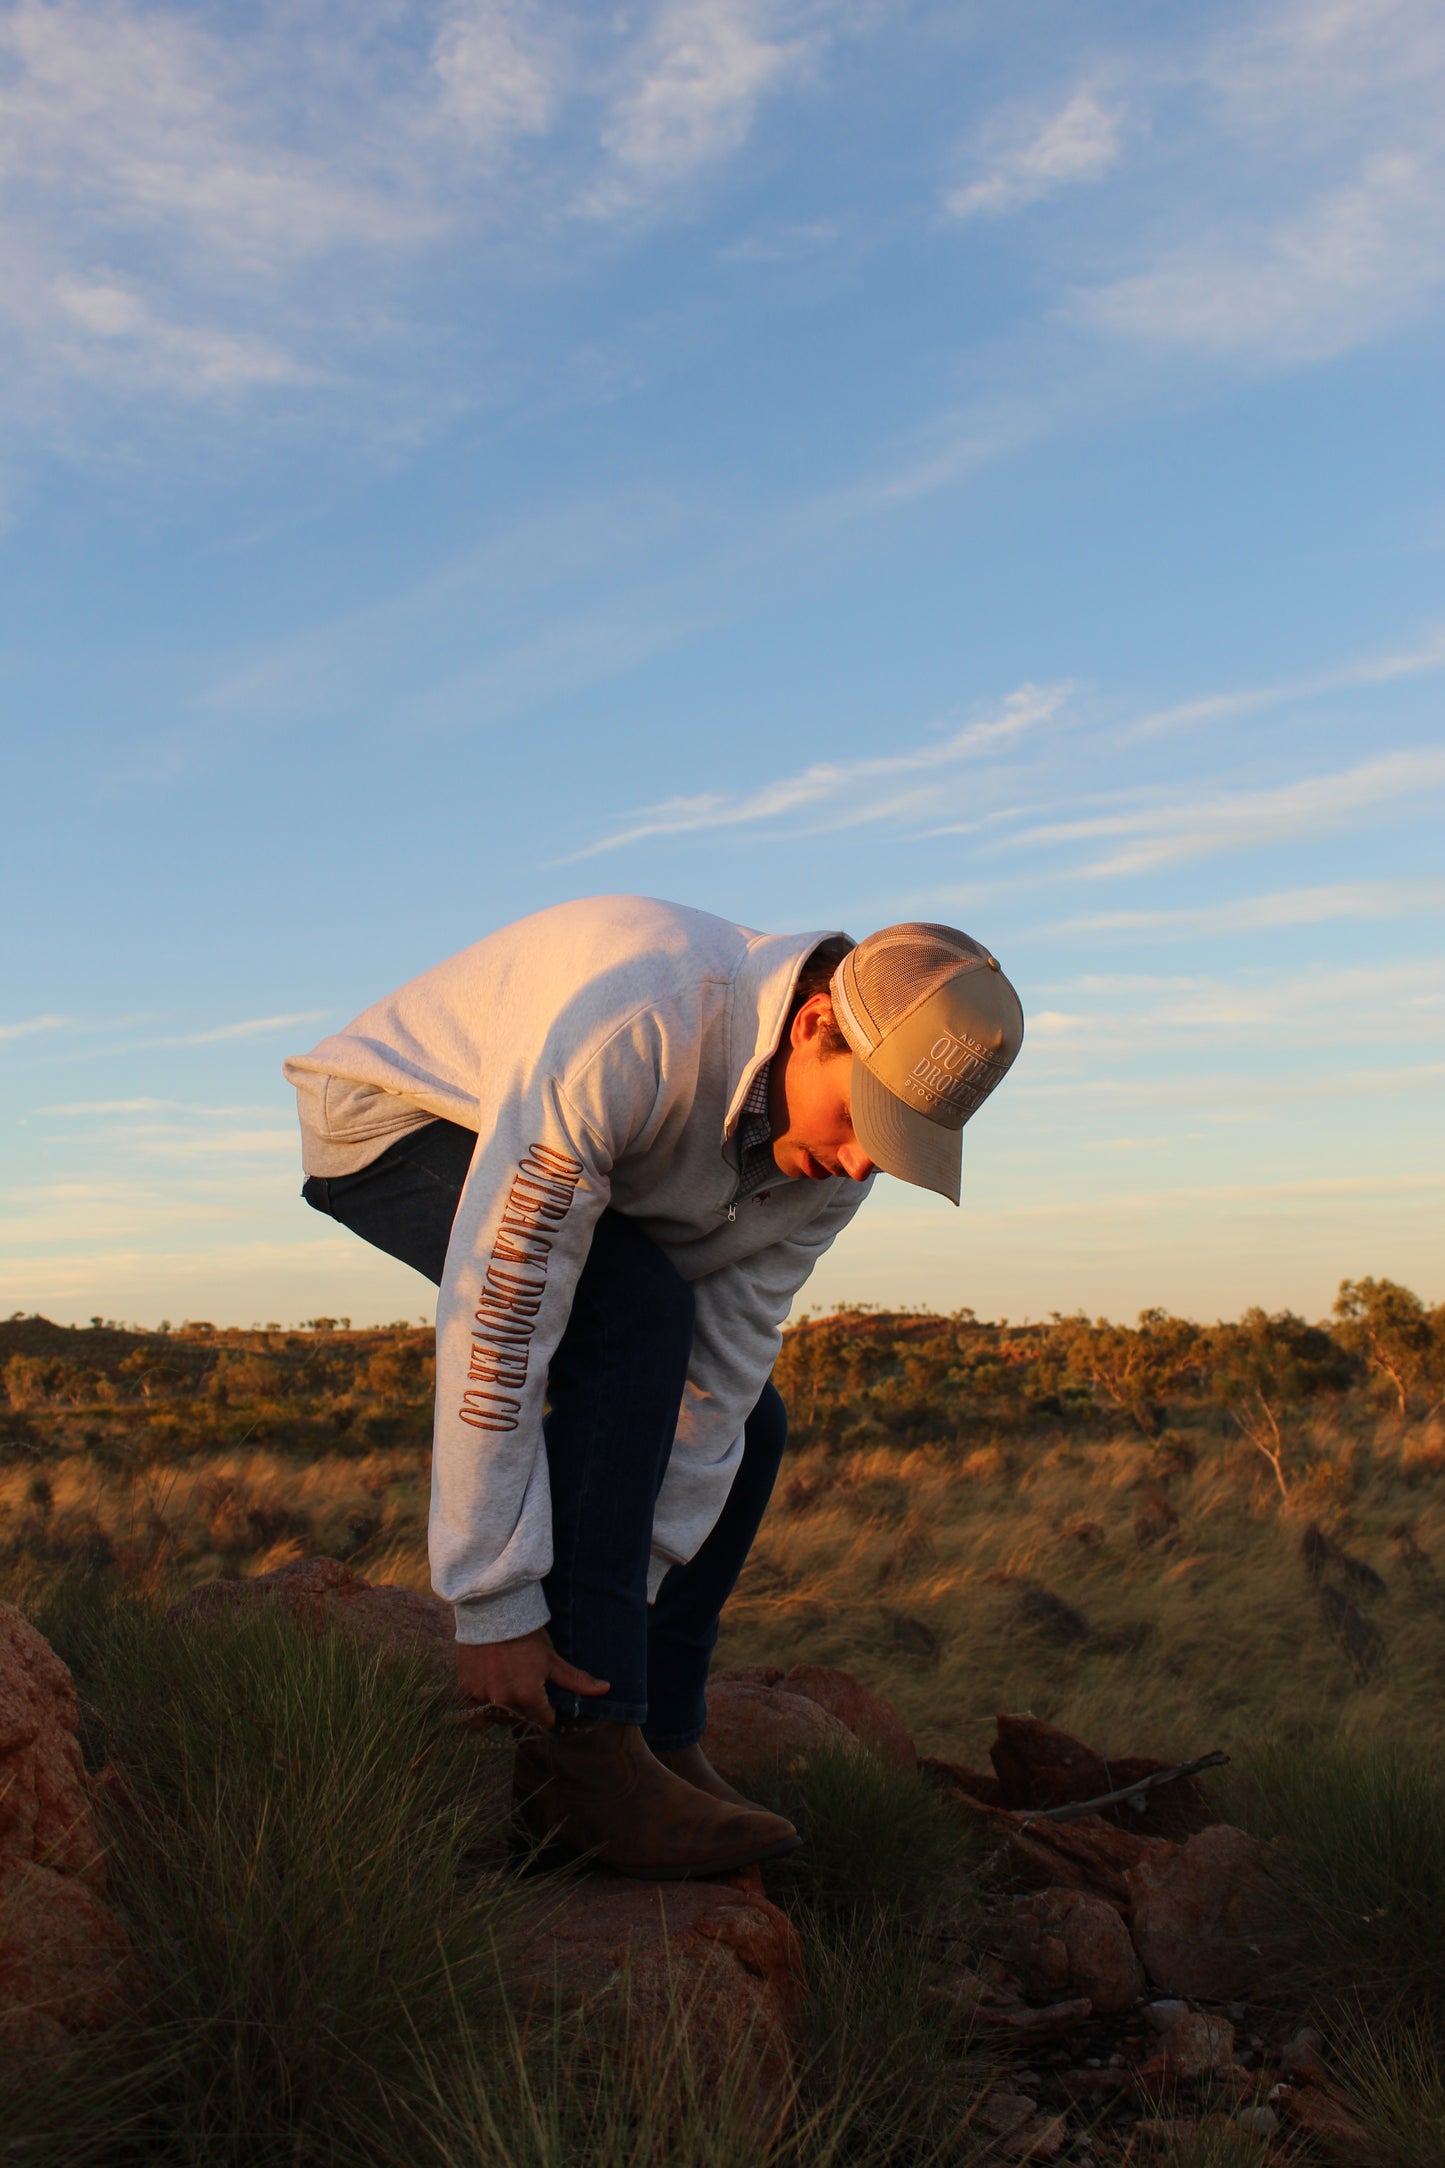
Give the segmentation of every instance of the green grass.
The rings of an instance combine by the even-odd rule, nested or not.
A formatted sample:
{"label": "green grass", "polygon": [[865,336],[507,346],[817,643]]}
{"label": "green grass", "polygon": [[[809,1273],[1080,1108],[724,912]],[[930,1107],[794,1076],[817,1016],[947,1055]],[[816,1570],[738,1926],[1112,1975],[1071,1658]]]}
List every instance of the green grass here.
{"label": "green grass", "polygon": [[[944,1886],[955,1909],[967,1902],[969,1854],[922,1785],[863,1761],[853,1767],[858,1826],[847,1827],[845,1771],[821,1760],[810,1781],[815,1860],[785,1894],[805,1930],[814,1982],[813,2038],[791,2095],[762,2097],[746,2042],[725,2058],[697,2039],[681,2003],[663,2028],[633,2025],[626,1997],[583,2013],[512,2010],[501,1983],[509,1947],[560,1892],[547,1878],[518,1878],[499,1847],[505,1755],[494,1739],[459,1728],[432,1673],[269,1612],[170,1625],[156,1606],[65,1583],[36,1612],[75,1672],[89,1757],[114,1769],[103,1812],[112,1847],[110,1899],[132,1933],[145,1983],[129,2023],[52,2074],[0,2067],[0,2161],[23,2168],[373,2168],[456,2168],[480,2162],[515,2168],[921,2168],[975,2157],[965,2118],[983,2078],[927,1998],[928,1926]],[[909,1863],[928,1866],[928,1904],[909,1903]]]}
{"label": "green grass", "polygon": [[1392,1746],[1375,1751],[1358,1743],[1316,1740],[1261,1743],[1242,1756],[1230,1775],[1224,1803],[1235,1820],[1277,1844],[1284,1923],[1279,1952],[1280,1983],[1297,2005],[1311,2004],[1327,2018],[1353,2009],[1362,1994],[1379,2016],[1411,2011],[1445,2041],[1445,1755],[1428,1746],[1414,1759]]}

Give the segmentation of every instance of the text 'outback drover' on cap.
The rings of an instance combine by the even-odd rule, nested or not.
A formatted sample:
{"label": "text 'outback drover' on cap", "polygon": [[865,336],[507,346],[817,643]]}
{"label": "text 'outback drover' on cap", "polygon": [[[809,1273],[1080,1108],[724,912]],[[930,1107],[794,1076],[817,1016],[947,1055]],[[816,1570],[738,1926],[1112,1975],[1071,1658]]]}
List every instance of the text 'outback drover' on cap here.
{"label": "text 'outback drover' on cap", "polygon": [[852,1051],[852,1117],[854,1130],[870,1159],[885,1172],[959,1202],[963,1126],[1007,1073],[1022,1045],[1024,1026],[1020,998],[992,955],[965,933],[943,925],[909,921],[872,934],[848,953],[830,982],[835,1017]]}

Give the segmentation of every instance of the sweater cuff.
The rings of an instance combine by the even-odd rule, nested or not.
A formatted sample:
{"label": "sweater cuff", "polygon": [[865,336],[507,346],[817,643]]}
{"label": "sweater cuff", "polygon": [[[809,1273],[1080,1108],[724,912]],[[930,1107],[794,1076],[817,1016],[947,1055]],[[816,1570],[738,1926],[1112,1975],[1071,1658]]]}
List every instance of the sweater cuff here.
{"label": "sweater cuff", "polygon": [[457,1643],[468,1645],[488,1644],[521,1637],[545,1625],[550,1615],[540,1582],[531,1582],[490,1597],[475,1597],[454,1603],[455,1633]]}

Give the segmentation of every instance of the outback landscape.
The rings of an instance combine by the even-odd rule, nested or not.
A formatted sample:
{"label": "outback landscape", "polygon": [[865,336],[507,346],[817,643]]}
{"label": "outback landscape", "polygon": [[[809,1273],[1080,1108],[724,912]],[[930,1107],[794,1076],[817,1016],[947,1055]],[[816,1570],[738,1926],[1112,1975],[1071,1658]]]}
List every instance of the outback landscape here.
{"label": "outback landscape", "polygon": [[[0,1580],[13,1672],[0,1674],[0,2157],[18,2162],[686,2164],[1091,2161],[1445,2163],[1445,1314],[1389,1280],[1360,1279],[1320,1323],[1254,1311],[1215,1327],[1148,1311],[1130,1328],[1069,1316],[1026,1326],[860,1309],[791,1328],[776,1371],[793,1429],[777,1497],[723,1625],[708,1751],[801,1821],[810,1842],[795,1862],[669,1895],[520,1860],[506,1846],[510,1738],[459,1723],[425,1565],[432,1337],[410,1326],[75,1328],[20,1314],[0,1326]],[[36,1874],[62,1875],[73,1914],[123,1987],[44,2002],[21,1942]],[[76,1795],[64,1859],[41,1829],[65,1755]],[[1205,1757],[1228,1757],[1078,1818],[1067,1808]],[[52,1777],[27,1776],[44,1702],[58,1742]],[[1166,1915],[1187,1881],[1193,1927],[1171,1940]]]}

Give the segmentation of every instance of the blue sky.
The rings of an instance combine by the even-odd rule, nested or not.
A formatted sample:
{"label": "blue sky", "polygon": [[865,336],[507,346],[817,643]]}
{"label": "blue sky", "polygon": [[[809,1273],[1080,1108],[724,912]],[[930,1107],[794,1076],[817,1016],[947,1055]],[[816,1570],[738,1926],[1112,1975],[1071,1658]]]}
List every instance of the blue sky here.
{"label": "blue sky", "polygon": [[281,1058],[487,928],[566,895],[642,890],[776,929],[945,917],[988,941],[1022,990],[1030,1032],[1015,1075],[968,1132],[963,1210],[885,1182],[804,1298],[972,1306],[982,1315],[1328,1306],[1340,1277],[1382,1272],[1444,1298],[1445,652],[1445,17],[1435,0],[1184,6],[1025,0],[1009,10],[924,0],[350,1],[237,6],[22,0],[0,7],[0,677],[6,737],[1,1308],[152,1320],[420,1316],[426,1287],[305,1211]]}

